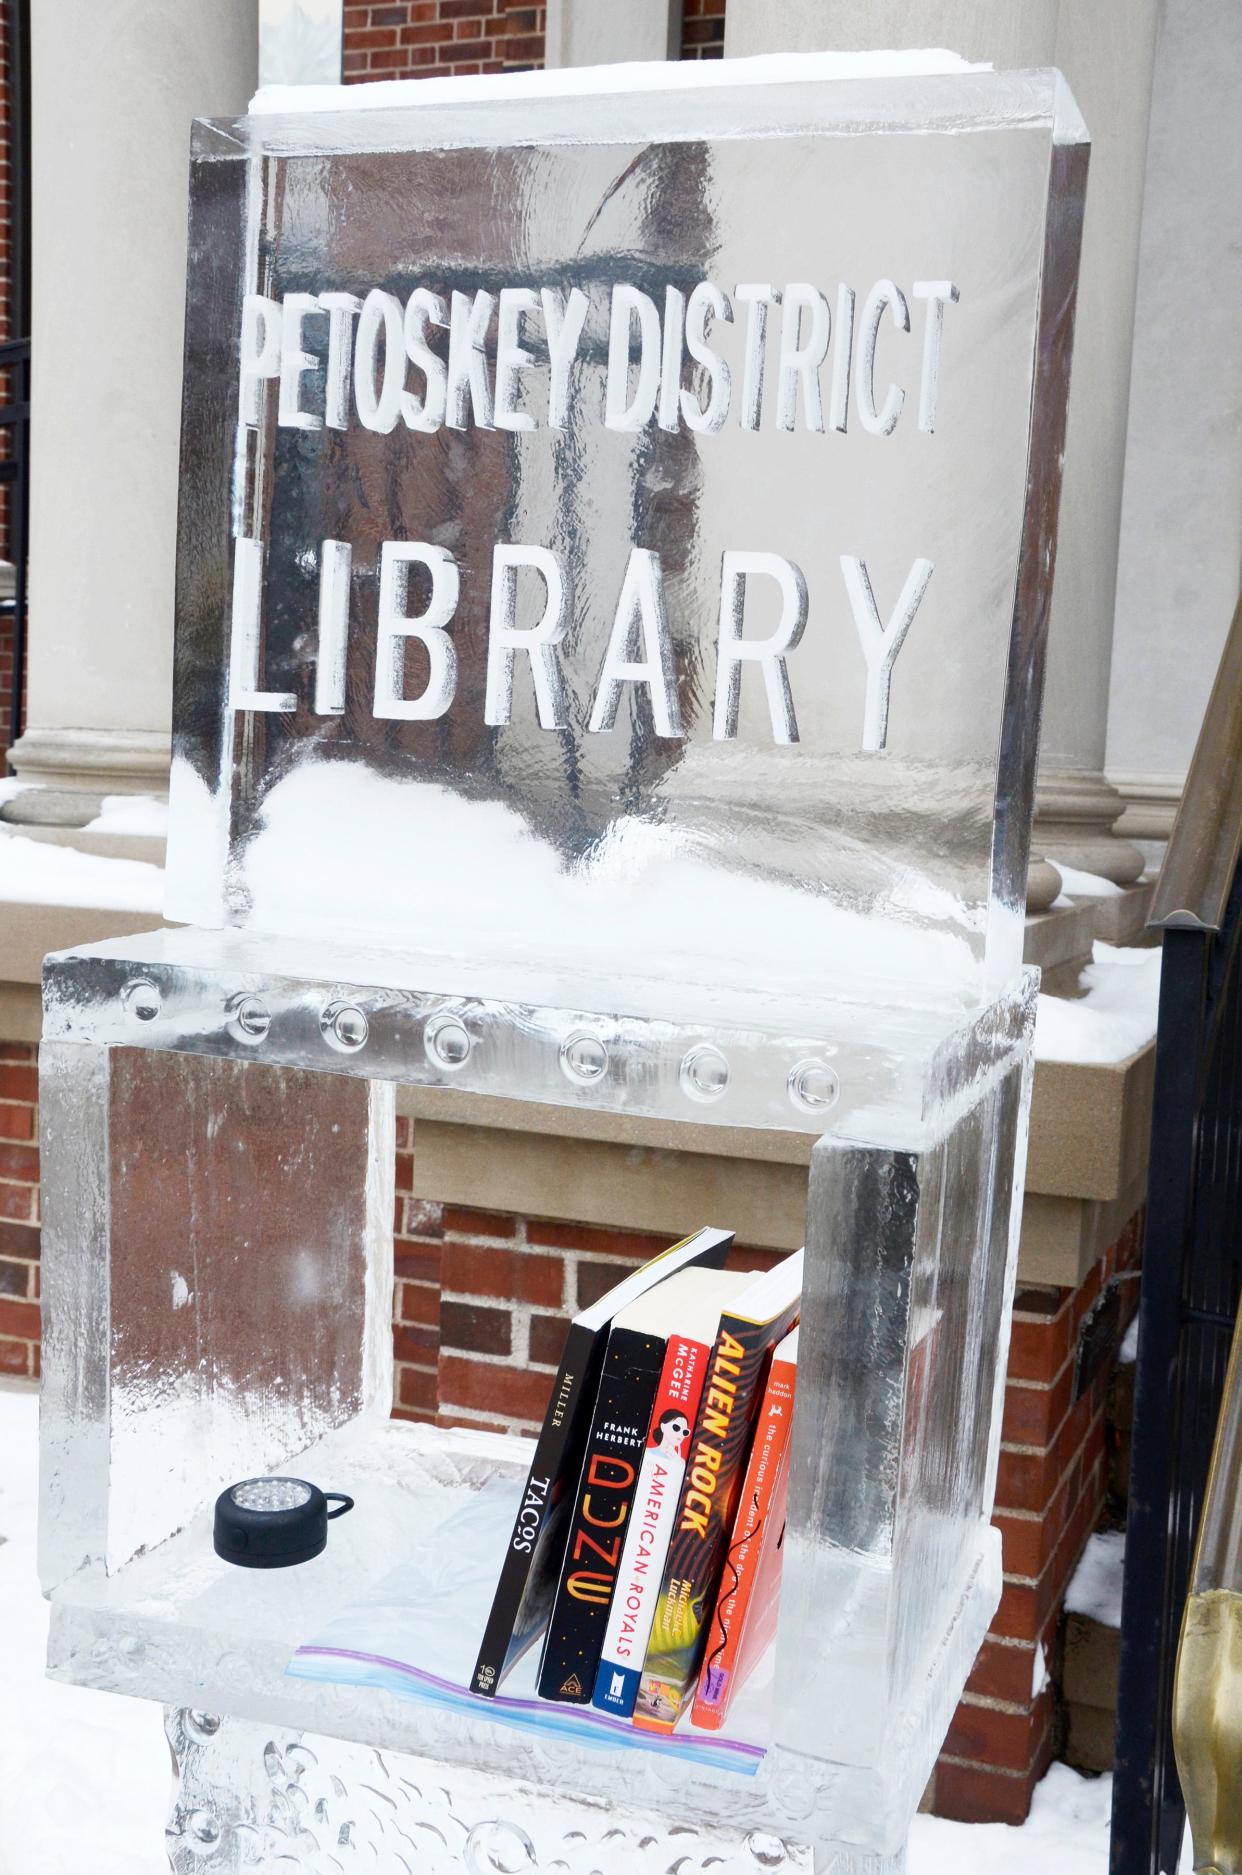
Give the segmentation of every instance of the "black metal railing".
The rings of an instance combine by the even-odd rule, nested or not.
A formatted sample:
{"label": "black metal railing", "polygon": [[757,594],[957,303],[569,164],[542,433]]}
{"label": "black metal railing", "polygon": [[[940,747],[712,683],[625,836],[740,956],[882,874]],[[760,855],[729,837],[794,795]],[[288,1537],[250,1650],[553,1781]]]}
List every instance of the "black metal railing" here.
{"label": "black metal railing", "polygon": [[0,405],[0,438],[4,444],[0,456],[0,486],[6,491],[7,549],[13,568],[12,593],[0,597],[0,619],[7,620],[11,651],[11,687],[8,731],[10,747],[22,734],[27,607],[26,602],[29,494],[30,344],[29,338],[0,343],[0,381],[6,385],[5,402]]}
{"label": "black metal railing", "polygon": [[1235,614],[1158,885],[1151,923],[1163,930],[1163,954],[1132,1442],[1112,1818],[1111,1875],[1172,1875],[1178,1866],[1185,1814],[1172,1743],[1172,1689],[1180,1624],[1242,1282],[1242,601]]}
{"label": "black metal railing", "polygon": [[29,0],[2,0],[4,35],[3,79],[7,111],[8,243],[7,341],[0,344],[0,482],[5,494],[6,553],[14,568],[13,592],[0,598],[0,616],[7,624],[12,657],[8,742],[15,743],[22,734],[27,613],[26,598],[29,497],[30,403],[30,129]]}

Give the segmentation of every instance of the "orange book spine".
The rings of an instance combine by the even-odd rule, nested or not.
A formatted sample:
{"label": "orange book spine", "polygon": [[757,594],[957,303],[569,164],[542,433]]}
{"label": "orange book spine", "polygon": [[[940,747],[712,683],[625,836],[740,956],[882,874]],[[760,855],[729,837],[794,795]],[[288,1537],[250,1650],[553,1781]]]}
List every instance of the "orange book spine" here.
{"label": "orange book spine", "polygon": [[693,1725],[717,1730],[724,1721],[732,1693],[740,1683],[738,1668],[748,1626],[770,1612],[753,1606],[757,1582],[773,1589],[773,1554],[782,1534],[785,1494],[782,1487],[787,1461],[797,1371],[795,1362],[774,1357],[757,1426],[710,1628],[703,1669],[692,1710]]}

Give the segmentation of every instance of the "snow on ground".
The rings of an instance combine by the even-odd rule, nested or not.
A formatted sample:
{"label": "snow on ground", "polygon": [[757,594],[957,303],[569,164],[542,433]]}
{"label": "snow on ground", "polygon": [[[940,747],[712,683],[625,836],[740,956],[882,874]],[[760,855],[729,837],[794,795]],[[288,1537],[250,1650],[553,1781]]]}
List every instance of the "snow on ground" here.
{"label": "snow on ground", "polygon": [[[37,1396],[32,1390],[0,1387],[0,1538],[0,1605],[5,1611],[5,1659],[0,1691],[0,1875],[106,1875],[168,1875],[162,1837],[172,1787],[159,1709],[146,1702],[54,1684],[42,1676],[48,1616],[36,1584],[34,1543],[37,1459]],[[1031,1818],[1021,1830],[1002,1825],[962,1825],[927,1816],[915,1818],[907,1875],[1030,1875],[1106,1875],[1111,1779],[1085,1779],[1063,1765],[1054,1765],[1036,1792]]]}
{"label": "snow on ground", "polygon": [[1120,896],[1123,888],[1108,878],[1052,861],[1061,877],[1064,897],[1068,900],[1083,897],[1103,897]]}
{"label": "snow on ground", "polygon": [[1039,995],[1035,1048],[1036,1059],[1083,1063],[1119,1062],[1136,1052],[1155,1036],[1158,1010],[1161,956],[1159,947],[1121,948],[1097,940],[1093,947],[1093,961],[1081,973],[1082,996],[1076,999]]}
{"label": "snow on ground", "polygon": [[162,1875],[169,1872],[162,1839],[172,1786],[160,1709],[145,1702],[55,1684],[42,1677],[48,1614],[36,1584],[35,1537],[37,1395],[32,1391],[0,1390],[0,1537],[0,1606],[5,1610],[3,1678],[0,1682],[0,1875]]}
{"label": "snow on ground", "polygon": [[1067,1612],[1088,1616],[1106,1626],[1120,1629],[1124,1562],[1125,1537],[1122,1531],[1099,1531],[1090,1536],[1067,1592],[1065,1603]]}
{"label": "snow on ground", "polygon": [[168,832],[169,807],[167,799],[151,794],[121,794],[102,797],[99,815],[85,826],[84,832],[166,837]]}

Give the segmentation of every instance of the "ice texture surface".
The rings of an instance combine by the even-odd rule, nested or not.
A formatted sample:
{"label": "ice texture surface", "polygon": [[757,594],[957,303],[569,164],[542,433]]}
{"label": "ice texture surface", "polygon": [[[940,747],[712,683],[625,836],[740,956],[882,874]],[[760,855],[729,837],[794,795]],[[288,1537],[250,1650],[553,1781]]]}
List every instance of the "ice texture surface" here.
{"label": "ice texture surface", "polygon": [[[345,1864],[344,1825],[381,1850],[471,1871],[802,1867],[890,1875],[1002,1585],[991,1511],[1027,1124],[1035,982],[1021,971],[1023,905],[1086,154],[1081,125],[1055,73],[827,78],[810,65],[803,83],[784,70],[574,96],[571,82],[484,99],[468,86],[415,104],[199,125],[193,162],[168,909],[192,927],[65,953],[46,967],[44,1077],[46,1363],[42,1555],[56,1674],[168,1703],[185,1780],[172,1836],[174,1866],[235,1869],[277,1850],[315,1874]],[[652,1749],[625,1752],[284,1672],[293,1651],[491,1480],[521,1476],[522,1446],[389,1426],[393,1082],[419,1082],[445,1117],[513,1124],[513,1103],[571,1110],[617,1137],[765,1153],[777,1128],[814,1139],[787,1550],[769,1739],[753,1778]],[[522,284],[586,297],[563,422],[549,423],[549,360],[532,313],[517,429],[461,418],[439,428],[281,424],[274,376],[238,405],[241,301],[343,291],[472,296]],[[778,421],[696,428],[677,417],[704,374],[673,383],[667,423],[606,424],[611,292],[629,283],[668,317],[708,278],[729,294],[764,280],[792,302],[813,282],[861,387],[906,391],[900,422],[832,421],[816,422]],[[315,1563],[266,1576],[221,1565],[208,1542],[216,1491],[256,1472],[295,1472],[359,1498]],[[495,665],[493,633],[541,631],[537,584],[496,605],[492,549],[507,542],[559,556],[566,610],[541,659]],[[386,543],[425,542],[405,617],[427,607],[433,566],[460,577],[451,631],[405,648],[377,638]],[[609,693],[602,673],[637,650],[617,600],[637,555],[663,595],[644,615],[661,648]],[[325,315],[310,309],[293,397],[325,400]],[[933,400],[919,378],[933,283],[952,284]],[[788,668],[730,668],[729,631],[755,641],[781,624]],[[747,320],[717,317],[711,331],[736,389],[746,381]],[[734,552],[772,554],[798,577],[756,573],[740,600],[726,573]],[[498,333],[488,325],[471,371],[496,372]],[[774,315],[768,398],[783,392]],[[384,687],[428,708],[384,713]]]}
{"label": "ice texture surface", "polygon": [[[1049,563],[1055,518],[1057,422],[1042,433],[1036,376],[1055,415],[1067,360],[1067,239],[1048,213],[1051,150],[1074,157],[1059,187],[1072,199],[1083,163],[1055,74],[817,78],[812,60],[802,84],[756,72],[708,85],[664,75],[647,93],[544,97],[536,143],[517,92],[483,105],[468,86],[402,108],[270,116],[200,131],[191,212],[212,262],[190,272],[169,913],[178,920],[396,948],[406,957],[469,959],[486,978],[521,968],[556,979],[561,1004],[614,984],[627,1014],[648,1016],[710,984],[721,997],[797,1002],[812,984],[841,1001],[960,1001],[1012,981],[1019,969],[1031,782],[1030,692],[1038,679],[1045,594],[1025,569]],[[336,293],[499,293],[507,282],[584,295],[584,322],[560,422],[552,421],[549,352],[532,311],[518,429],[465,415],[427,431],[281,424],[274,385],[262,386],[257,421],[238,422],[238,296]],[[705,279],[730,296],[754,281],[819,293],[856,401],[832,417],[829,356],[804,408],[779,357],[789,337],[773,309],[756,427],[741,421],[750,327],[742,299],[711,331],[734,390],[723,426],[607,422],[614,289],[680,304]],[[376,637],[384,542],[426,541],[456,567],[450,676],[417,717],[380,712]],[[787,656],[788,721],[757,664],[744,667],[726,707],[722,649],[726,556],[744,551],[795,565],[807,593],[805,626]],[[496,688],[494,548],[502,543],[554,554],[564,591],[562,634],[544,650],[546,703],[520,650]],[[671,720],[660,722],[650,681],[626,679],[602,716],[603,675],[633,551],[654,557],[664,611]],[[236,543],[258,542],[255,680],[288,708],[229,707],[229,607]],[[322,701],[317,599],[327,539],[350,554],[348,618],[337,704]],[[901,405],[891,430],[862,421],[862,338],[879,306],[874,375]],[[313,425],[325,398],[326,313],[309,312],[300,395]],[[775,580],[748,574],[742,627],[753,642],[777,627]],[[929,397],[927,279],[952,285]],[[537,629],[543,577],[526,568],[514,591],[515,630]],[[878,706],[868,674],[867,606],[892,655]],[[430,681],[425,646],[407,658],[410,697]],[[899,634],[895,623],[906,588],[922,594]],[[499,369],[490,327],[480,369]]]}

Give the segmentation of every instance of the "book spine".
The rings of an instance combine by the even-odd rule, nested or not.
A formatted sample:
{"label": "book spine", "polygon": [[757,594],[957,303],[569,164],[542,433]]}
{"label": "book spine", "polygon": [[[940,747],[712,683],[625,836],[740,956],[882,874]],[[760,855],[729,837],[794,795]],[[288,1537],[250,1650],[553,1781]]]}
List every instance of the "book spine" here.
{"label": "book spine", "polygon": [[571,1494],[577,1483],[605,1345],[605,1336],[571,1323],[555,1384],[516,1515],[471,1681],[471,1690],[485,1697],[494,1697],[506,1668],[536,1638],[547,1617],[555,1589],[559,1556],[556,1539],[565,1526]]}
{"label": "book spine", "polygon": [[586,1705],[591,1699],[628,1522],[633,1507],[642,1455],[666,1347],[666,1339],[615,1328],[610,1335],[590,1434],[539,1674],[538,1691],[544,1699]]}
{"label": "book spine", "polygon": [[723,1315],[707,1373],[634,1712],[634,1724],[648,1729],[671,1731],[686,1704],[699,1669],[758,1404],[771,1348],[787,1331],[797,1313],[796,1304],[769,1323],[759,1324]]}
{"label": "book spine", "polygon": [[738,1674],[745,1638],[752,1626],[766,1620],[769,1611],[754,1605],[761,1567],[781,1536],[775,1525],[782,1517],[784,1479],[797,1367],[784,1361],[772,1364],[730,1541],[725,1555],[720,1588],[708,1629],[702,1672],[692,1711],[693,1724],[715,1730],[722,1724]]}
{"label": "book spine", "polygon": [[691,1430],[695,1422],[711,1349],[703,1343],[675,1335],[669,1342],[652,1414],[636,1490],[635,1505],[625,1542],[594,1689],[593,1704],[602,1710],[627,1719],[633,1711],[685,1467]]}

